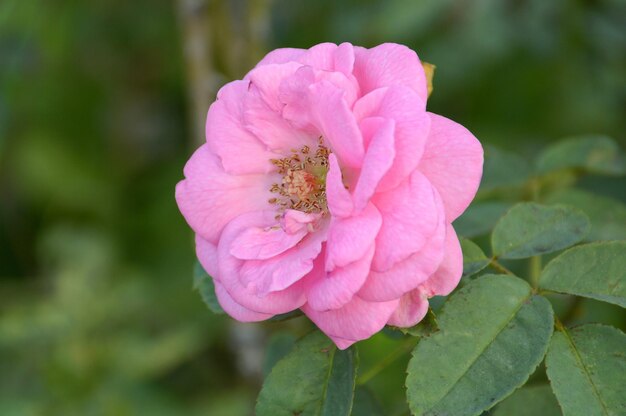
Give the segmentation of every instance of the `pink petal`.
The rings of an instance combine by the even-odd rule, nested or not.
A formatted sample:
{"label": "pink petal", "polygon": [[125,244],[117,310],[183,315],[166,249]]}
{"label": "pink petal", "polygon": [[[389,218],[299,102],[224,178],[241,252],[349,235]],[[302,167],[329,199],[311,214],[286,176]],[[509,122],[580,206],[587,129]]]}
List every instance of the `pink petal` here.
{"label": "pink petal", "polygon": [[228,315],[241,322],[253,322],[262,321],[270,318],[274,315],[255,312],[245,308],[233,300],[221,283],[214,281],[216,297],[221,307]]}
{"label": "pink petal", "polygon": [[452,222],[466,209],[476,194],[482,174],[483,160],[483,149],[477,139],[463,126],[439,115],[428,113],[431,119],[431,125],[427,143],[419,168],[429,179],[438,190],[444,202],[448,222]]}
{"label": "pink petal", "polygon": [[212,244],[196,235],[196,248],[197,256],[202,266],[205,270],[213,279],[217,299],[224,311],[234,318],[240,321],[245,322],[261,321],[273,316],[269,314],[263,314],[252,311],[235,302],[225,289],[217,277],[218,273],[217,254],[217,248]]}
{"label": "pink petal", "polygon": [[419,171],[415,171],[403,184],[393,190],[375,195],[373,201],[381,213],[383,221],[380,231],[376,239],[377,248],[372,265],[373,270],[383,272],[422,249],[426,243],[434,234],[439,224],[444,222],[443,209],[435,190],[425,177]]}
{"label": "pink petal", "polygon": [[293,149],[299,149],[306,144],[310,146],[315,145],[317,138],[295,127],[282,117],[283,103],[280,98],[279,93],[281,83],[287,78],[293,76],[302,65],[298,63],[293,62],[280,65],[272,64],[253,69],[247,76],[251,80],[243,105],[243,126],[270,149],[282,154],[286,153]]}
{"label": "pink petal", "polygon": [[281,225],[287,234],[292,234],[299,233],[301,230],[306,229],[312,232],[314,226],[320,219],[322,215],[315,213],[307,213],[300,211],[288,209],[283,216]]}
{"label": "pink petal", "polygon": [[391,43],[385,43],[370,49],[355,47],[355,55],[354,74],[358,79],[364,94],[381,87],[396,85],[402,85],[407,86],[414,90],[425,102],[428,96],[426,76],[420,61],[415,52],[405,46]]}
{"label": "pink petal", "polygon": [[[239,216],[233,220],[225,227],[217,248],[219,280],[235,302],[252,311],[268,314],[280,314],[296,309],[303,305],[305,301],[304,291],[307,283],[301,279],[284,290],[273,292],[259,297],[258,289],[255,285],[245,286],[241,281],[241,270],[246,261],[238,259],[230,254],[230,249],[235,238],[246,228],[258,226],[270,226],[274,220],[274,211],[253,212]],[[198,255],[203,251],[202,245],[207,243],[201,239],[196,242]]]}
{"label": "pink petal", "polygon": [[401,86],[394,86],[381,90],[376,90],[358,100],[355,104],[354,109],[355,117],[360,121],[368,117],[382,117],[396,121],[395,130],[395,154],[394,163],[382,180],[379,186],[380,191],[390,190],[397,186],[416,169],[422,156],[430,127],[430,118],[425,111],[425,101],[414,91],[409,88]]}
{"label": "pink petal", "polygon": [[365,141],[369,143],[364,160],[363,165],[354,193],[354,200],[355,208],[358,212],[365,207],[373,196],[380,181],[392,165],[395,156],[394,143],[395,121],[386,119],[376,132],[370,131],[366,134],[372,138]]}
{"label": "pink petal", "polygon": [[369,204],[362,212],[351,217],[343,218],[331,218],[328,234],[328,238],[326,248],[326,270],[331,271],[338,267],[343,267],[362,258],[370,248],[373,243],[380,228],[382,220],[379,212],[374,205]]}
{"label": "pink petal", "polygon": [[218,93],[217,100],[209,108],[206,125],[206,136],[207,142],[212,151],[219,156],[226,172],[236,174],[267,173],[272,171],[274,167],[269,160],[273,158],[280,158],[279,154],[269,151],[266,146],[243,126],[243,106],[249,85],[249,81],[235,81],[225,85]]}
{"label": "pink petal", "polygon": [[348,348],[352,345],[359,341],[355,340],[350,340],[339,337],[329,337],[335,344],[340,350],[344,350]]}
{"label": "pink petal", "polygon": [[264,65],[275,64],[280,64],[290,62],[297,62],[307,51],[303,49],[293,48],[280,48],[272,51],[267,54],[256,66],[257,68]]}
{"label": "pink petal", "polygon": [[281,64],[269,64],[258,67],[249,72],[246,77],[250,82],[249,88],[255,87],[264,101],[273,110],[277,112],[282,111],[282,103],[279,99],[279,88],[282,81],[296,73],[297,70],[303,65],[295,62]]}
{"label": "pink petal", "polygon": [[445,253],[441,264],[434,274],[424,283],[419,287],[429,298],[436,295],[443,296],[448,295],[458,284],[461,278],[463,269],[463,256],[459,240],[452,225],[448,224],[446,229],[445,248]]}
{"label": "pink petal", "polygon": [[353,113],[358,122],[362,122],[362,120],[368,117],[375,117],[379,112],[383,101],[389,90],[388,86],[383,88],[379,88],[368,93],[358,99],[355,103],[353,109]]}
{"label": "pink petal", "polygon": [[218,259],[216,245],[206,240],[197,234],[195,236],[196,253],[198,260],[207,274],[212,277],[215,281],[219,280]]}
{"label": "pink petal", "polygon": [[[416,288],[434,273],[442,262],[444,256],[445,226],[444,218],[440,214],[436,231],[423,246],[423,248],[406,259],[397,263],[389,270],[382,272],[372,271],[357,296],[369,301],[387,301],[399,298],[406,293]],[[438,205],[442,211],[441,199],[438,197]]]}
{"label": "pink petal", "polygon": [[274,257],[266,260],[250,260],[245,262],[240,270],[240,281],[249,288],[256,292],[260,296],[283,290],[298,282],[313,269],[314,260],[321,252],[322,244],[326,237],[326,230],[320,230],[305,237],[297,246]]}
{"label": "pink petal", "polygon": [[243,213],[251,211],[266,209],[270,206],[267,201],[270,195],[269,190],[272,182],[278,179],[271,175],[231,175],[225,172],[217,156],[211,152],[206,144],[198,148],[187,163],[184,169],[185,179],[178,183],[175,194],[179,209],[193,230],[205,238],[216,243],[223,228],[230,220]]}
{"label": "pink petal", "polygon": [[334,70],[342,72],[345,74],[352,74],[355,60],[354,47],[350,43],[344,42],[338,46],[334,53]]}
{"label": "pink petal", "polygon": [[259,95],[258,92],[254,86],[249,93],[244,104],[243,121],[243,126],[270,150],[282,155],[289,154],[292,149],[301,149],[305,144],[314,149],[318,138],[310,133],[294,127],[293,125],[283,118],[281,112],[276,111],[271,109]]}
{"label": "pink petal", "polygon": [[351,301],[339,309],[320,312],[312,308],[307,304],[303,305],[301,309],[324,333],[334,340],[339,348],[346,348],[354,342],[368,338],[382,329],[398,305],[398,300],[387,302],[368,302],[363,300],[357,296],[354,296]]}
{"label": "pink petal", "polygon": [[324,273],[324,267],[322,263],[318,266],[322,272],[320,276],[312,282],[307,294],[307,302],[310,307],[318,311],[324,311],[334,309],[338,309],[350,302],[354,295],[361,287],[369,274],[371,261],[374,251],[373,243],[370,248],[362,258],[346,266],[337,268],[328,274]]}
{"label": "pink petal", "polygon": [[333,71],[335,68],[335,53],[338,48],[336,44],[330,43],[322,43],[315,45],[309,49],[300,57],[299,62],[306,65],[319,69],[327,71]]}
{"label": "pink petal", "polygon": [[[279,98],[284,105],[282,112],[283,117],[295,127],[302,130],[323,135],[324,133],[321,127],[324,121],[320,121],[320,113],[318,109],[320,99],[325,100],[329,94],[320,94],[319,89],[327,88],[336,95],[331,102],[325,105],[334,105],[337,100],[344,107],[351,108],[360,93],[358,83],[353,76],[334,71],[325,71],[308,66],[303,66],[297,70],[295,74],[285,79],[281,84],[279,90]],[[322,115],[326,114],[322,110]]]}
{"label": "pink petal", "polygon": [[253,227],[243,230],[233,241],[230,252],[234,257],[244,260],[265,260],[276,256],[290,249],[300,242],[308,233],[307,229],[303,228],[295,233],[288,234],[280,227]]}
{"label": "pink petal", "polygon": [[360,167],[364,154],[364,148],[362,135],[344,97],[344,90],[339,89],[329,81],[322,81],[309,86],[311,111],[314,123],[319,129],[324,138],[338,158],[342,165],[350,167]]}
{"label": "pink petal", "polygon": [[416,289],[402,296],[402,297],[397,308],[391,316],[388,323],[390,325],[407,328],[415,325],[421,321],[427,313],[429,304],[425,295],[418,289]]}
{"label": "pink petal", "polygon": [[354,207],[351,195],[344,185],[341,171],[338,164],[335,154],[329,154],[329,170],[326,179],[326,190],[328,207],[332,215],[335,217],[343,218],[348,217],[352,214]]}
{"label": "pink petal", "polygon": [[[359,127],[363,135],[364,145],[366,149],[369,147],[371,140],[376,133],[386,124],[394,120],[389,120],[382,117],[374,116],[376,117],[366,117],[362,119],[356,118],[361,121],[359,121]],[[392,153],[393,153],[395,157],[395,149],[392,149]],[[394,135],[395,133],[395,121],[394,123]]]}
{"label": "pink petal", "polygon": [[314,69],[309,66],[303,66],[292,76],[284,80],[279,87],[279,99],[284,105],[282,111],[282,115],[290,124],[299,129],[307,131],[313,134],[320,134],[316,127],[312,125],[311,115],[309,110],[310,106],[309,99],[310,94],[308,87],[316,81],[316,75]]}
{"label": "pink petal", "polygon": [[351,75],[352,73],[355,58],[354,53],[354,47],[349,43],[343,43],[338,46],[332,43],[323,43],[314,46],[298,57],[298,62],[319,69],[326,71],[339,71]]}

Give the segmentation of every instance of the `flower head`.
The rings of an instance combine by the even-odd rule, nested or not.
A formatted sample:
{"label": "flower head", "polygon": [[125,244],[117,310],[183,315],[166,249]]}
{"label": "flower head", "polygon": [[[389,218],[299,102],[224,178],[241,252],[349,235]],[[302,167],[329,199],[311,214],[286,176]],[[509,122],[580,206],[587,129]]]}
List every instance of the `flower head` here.
{"label": "flower head", "polygon": [[342,349],[374,334],[387,324],[408,328],[421,320],[428,309],[428,297],[447,294],[457,286],[462,272],[462,256],[459,242],[451,223],[464,211],[476,193],[482,172],[483,153],[481,145],[468,130],[453,121],[426,111],[428,88],[425,72],[415,52],[399,44],[384,44],[371,49],[325,43],[307,49],[279,49],[270,53],[242,79],[223,86],[207,114],[206,141],[193,155],[185,167],[185,179],[176,187],[176,198],[181,211],[196,235],[196,249],[199,260],[214,280],[218,300],[226,312],[239,321],[258,321],[299,308]]}

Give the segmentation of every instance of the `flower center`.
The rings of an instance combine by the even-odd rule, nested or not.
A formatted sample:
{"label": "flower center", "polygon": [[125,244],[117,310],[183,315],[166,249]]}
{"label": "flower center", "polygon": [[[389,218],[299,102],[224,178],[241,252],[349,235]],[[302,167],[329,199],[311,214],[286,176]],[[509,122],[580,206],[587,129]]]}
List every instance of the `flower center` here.
{"label": "flower center", "polygon": [[269,191],[278,195],[267,202],[277,205],[279,212],[278,218],[286,209],[293,209],[308,213],[320,213],[324,216],[327,212],[327,206],[325,185],[328,168],[328,160],[329,150],[323,143],[323,138],[319,137],[317,149],[313,152],[309,146],[303,146],[300,150],[292,149],[290,157],[269,160],[278,168],[278,173],[282,175],[281,183],[273,183]]}

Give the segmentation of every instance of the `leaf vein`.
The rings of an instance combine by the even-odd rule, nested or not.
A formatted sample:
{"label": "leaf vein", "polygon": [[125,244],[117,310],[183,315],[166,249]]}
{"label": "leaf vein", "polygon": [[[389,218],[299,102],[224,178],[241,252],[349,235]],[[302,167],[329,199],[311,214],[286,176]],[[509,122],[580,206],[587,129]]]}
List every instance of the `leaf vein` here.
{"label": "leaf vein", "polygon": [[507,326],[510,322],[517,314],[523,306],[532,296],[533,296],[531,292],[527,297],[523,298],[521,302],[510,316],[504,323],[496,332],[494,337],[482,348],[476,357],[470,363],[464,370],[462,374],[454,381],[441,397],[440,401],[447,397],[461,379],[466,375],[476,362],[476,361],[493,343]]}
{"label": "leaf vein", "polygon": [[595,384],[592,379],[588,369],[583,360],[578,350],[569,333],[565,327],[561,326],[561,329],[567,340],[574,354],[576,361],[578,362],[590,384],[593,392],[601,406],[604,414],[608,416],[609,414],[608,410],[600,395],[598,390]]}
{"label": "leaf vein", "polygon": [[329,365],[327,374],[325,382],[323,388],[322,396],[316,415],[321,416],[326,398],[329,382],[332,372],[332,370],[334,362],[335,355],[337,350],[333,347],[333,351],[329,361]]}

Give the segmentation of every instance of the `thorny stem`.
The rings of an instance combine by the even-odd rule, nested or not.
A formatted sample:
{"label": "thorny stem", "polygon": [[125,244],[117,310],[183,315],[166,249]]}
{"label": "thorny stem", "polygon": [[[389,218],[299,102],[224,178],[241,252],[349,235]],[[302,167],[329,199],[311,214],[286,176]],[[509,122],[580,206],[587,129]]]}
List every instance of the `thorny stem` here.
{"label": "thorny stem", "polygon": [[420,337],[410,337],[403,342],[387,356],[376,364],[366,372],[358,377],[356,382],[359,386],[366,383],[377,375],[396,360],[405,354],[411,351],[419,341]]}

